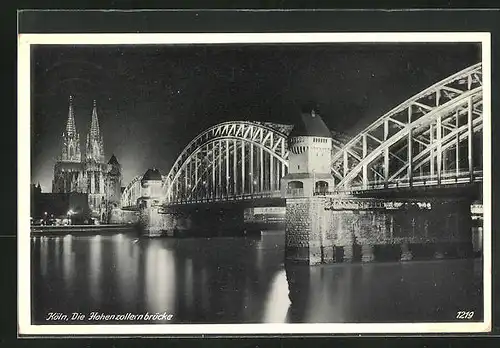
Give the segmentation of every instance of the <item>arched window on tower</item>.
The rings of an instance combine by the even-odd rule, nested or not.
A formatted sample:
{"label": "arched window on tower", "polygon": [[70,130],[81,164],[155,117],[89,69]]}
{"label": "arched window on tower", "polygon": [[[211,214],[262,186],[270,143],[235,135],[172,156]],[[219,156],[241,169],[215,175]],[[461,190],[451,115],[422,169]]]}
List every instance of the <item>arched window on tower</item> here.
{"label": "arched window on tower", "polygon": [[288,184],[288,188],[291,189],[303,188],[303,182],[299,181],[290,181]]}
{"label": "arched window on tower", "polygon": [[304,190],[303,187],[303,183],[304,182],[295,180],[296,181],[290,181],[287,186],[287,195],[296,196],[300,196],[302,195]]}
{"label": "arched window on tower", "polygon": [[324,181],[317,181],[315,184],[315,192],[321,194],[326,194],[328,191],[328,182]]}

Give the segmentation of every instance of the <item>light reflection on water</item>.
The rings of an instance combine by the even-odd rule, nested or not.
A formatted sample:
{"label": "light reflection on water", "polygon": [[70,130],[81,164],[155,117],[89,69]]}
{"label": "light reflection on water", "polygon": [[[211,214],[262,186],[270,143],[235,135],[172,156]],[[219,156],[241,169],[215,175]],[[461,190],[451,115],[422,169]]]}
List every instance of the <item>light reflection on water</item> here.
{"label": "light reflection on water", "polygon": [[74,277],[74,255],[72,251],[72,242],[73,236],[69,235],[65,235],[62,240],[63,246],[62,245],[63,253],[63,261],[62,259],[63,267],[62,265],[63,273],[63,277],[66,281],[65,282],[65,291],[71,291],[73,281]]}
{"label": "light reflection on water", "polygon": [[267,323],[281,323],[286,322],[287,313],[290,305],[289,297],[283,295],[288,293],[288,284],[286,280],[286,274],[285,270],[280,270],[275,276],[271,284],[270,289],[268,296],[266,300],[264,322]]}
{"label": "light reflection on water", "polygon": [[44,320],[48,312],[71,313],[77,311],[86,314],[95,311],[109,314],[166,312],[174,316],[171,322],[186,323],[358,322],[451,321],[458,310],[475,310],[475,319],[480,320],[482,315],[482,277],[481,260],[454,260],[325,265],[312,267],[284,265],[284,234],[275,234],[252,238],[172,239],[165,238],[140,239],[125,233],[90,236],[36,237],[32,243],[33,253],[33,320],[37,324],[51,323]]}
{"label": "light reflection on water", "polygon": [[91,304],[97,308],[101,305],[102,293],[103,287],[101,283],[102,265],[102,247],[103,243],[101,235],[97,235],[92,237],[89,244],[89,254],[90,258],[89,269],[92,270],[89,274],[88,289],[90,296],[92,300]]}
{"label": "light reflection on water", "polygon": [[156,243],[151,246],[151,250],[147,253],[145,266],[146,276],[144,280],[146,288],[144,295],[147,300],[146,310],[152,314],[160,310],[175,314],[175,299],[176,293],[175,289],[177,281],[175,271],[175,260],[172,255],[172,251],[167,249],[162,248]]}

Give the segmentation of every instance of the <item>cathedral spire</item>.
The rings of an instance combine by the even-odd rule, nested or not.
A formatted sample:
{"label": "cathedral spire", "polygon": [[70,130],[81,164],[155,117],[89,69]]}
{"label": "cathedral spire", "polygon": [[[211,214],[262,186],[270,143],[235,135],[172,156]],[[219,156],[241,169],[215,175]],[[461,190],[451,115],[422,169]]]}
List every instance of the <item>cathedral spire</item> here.
{"label": "cathedral spire", "polygon": [[94,99],[93,104],[93,108],[92,112],[91,123],[89,132],[87,136],[86,151],[86,158],[100,163],[104,163],[104,154],[103,141],[102,137],[100,133],[96,102]]}
{"label": "cathedral spire", "polygon": [[93,103],[93,109],[92,113],[91,126],[90,133],[91,137],[95,137],[97,140],[100,136],[100,134],[99,125],[97,113],[96,100],[94,100]]}
{"label": "cathedral spire", "polygon": [[73,102],[73,96],[70,95],[69,100],[69,106],[68,117],[66,127],[66,134],[70,136],[72,136],[76,134],[76,126],[74,117]]}

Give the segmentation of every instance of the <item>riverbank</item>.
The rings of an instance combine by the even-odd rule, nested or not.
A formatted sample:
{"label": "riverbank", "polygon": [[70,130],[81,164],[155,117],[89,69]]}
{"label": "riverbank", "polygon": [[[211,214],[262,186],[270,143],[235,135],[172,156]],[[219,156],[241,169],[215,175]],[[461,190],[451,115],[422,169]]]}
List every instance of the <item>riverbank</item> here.
{"label": "riverbank", "polygon": [[131,231],[136,229],[135,225],[131,224],[105,224],[101,225],[76,225],[54,226],[31,226],[31,236],[45,235],[64,234],[73,233],[84,234],[88,233],[91,234],[96,232],[103,233],[115,233],[118,231],[129,230]]}

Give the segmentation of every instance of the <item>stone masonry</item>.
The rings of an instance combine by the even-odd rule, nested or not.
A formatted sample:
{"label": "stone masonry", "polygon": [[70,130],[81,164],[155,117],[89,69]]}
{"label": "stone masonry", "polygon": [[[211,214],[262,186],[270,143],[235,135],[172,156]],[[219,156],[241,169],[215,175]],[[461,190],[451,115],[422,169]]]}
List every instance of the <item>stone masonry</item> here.
{"label": "stone masonry", "polygon": [[345,197],[327,198],[312,197],[308,198],[286,198],[286,260],[310,264],[357,261],[368,262],[388,259],[406,261],[425,258],[464,257],[471,255],[472,247],[470,204],[467,200],[451,199],[431,199],[416,202],[411,200],[394,202],[389,200],[350,198]]}

